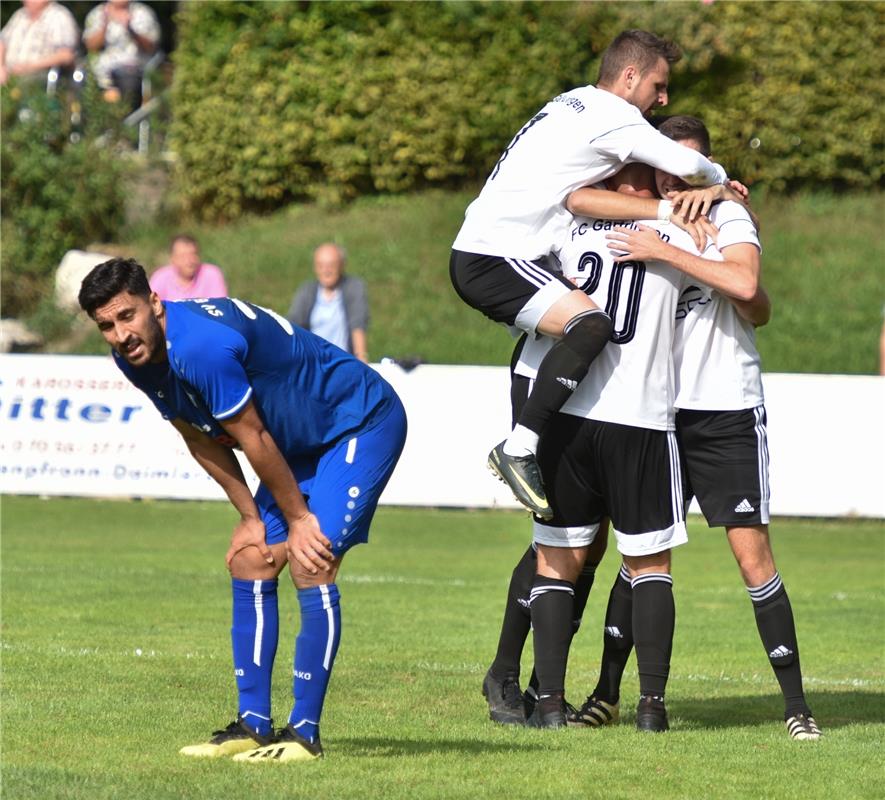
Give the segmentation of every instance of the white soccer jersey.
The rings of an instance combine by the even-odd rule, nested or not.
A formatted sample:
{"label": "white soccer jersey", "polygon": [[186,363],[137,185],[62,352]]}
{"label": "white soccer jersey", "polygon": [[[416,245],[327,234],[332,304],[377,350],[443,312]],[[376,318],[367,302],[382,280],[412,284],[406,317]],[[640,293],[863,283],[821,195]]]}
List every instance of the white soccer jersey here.
{"label": "white soccer jersey", "polygon": [[691,184],[706,185],[725,181],[725,172],[698,153],[663,136],[646,121],[638,109],[612,93],[586,85],[555,97],[516,134],[497,162],[478,197],[469,206],[453,248],[465,252],[533,260],[554,251],[564,238],[572,217],[563,204],[569,194],[577,188],[603,180],[618,171],[625,162],[643,162],[680,176]]}
{"label": "white soccer jersey", "polygon": [[[685,289],[679,303],[674,347],[677,393],[675,404],[677,408],[718,411],[754,408],[764,403],[760,358],[756,348],[754,326],[741,317],[727,297],[692,279],[687,279]],[[749,243],[761,248],[756,230],[745,208],[739,203],[728,201],[713,205],[711,221],[719,227],[718,248],[710,243],[704,254],[705,259],[722,260],[720,250],[739,243]]]}
{"label": "white soccer jersey", "polygon": [[[612,318],[614,330],[611,340],[591,364],[588,374],[562,408],[563,412],[596,420],[658,430],[673,430],[675,386],[672,352],[676,308],[684,283],[684,275],[667,264],[656,261],[614,263],[605,235],[617,225],[634,225],[633,221],[609,221],[574,218],[561,252],[564,274],[573,279]],[[517,374],[533,378],[542,359],[553,343],[547,336],[526,341],[516,370]],[[641,221],[676,246],[697,254],[690,236],[676,226],[658,221]]]}

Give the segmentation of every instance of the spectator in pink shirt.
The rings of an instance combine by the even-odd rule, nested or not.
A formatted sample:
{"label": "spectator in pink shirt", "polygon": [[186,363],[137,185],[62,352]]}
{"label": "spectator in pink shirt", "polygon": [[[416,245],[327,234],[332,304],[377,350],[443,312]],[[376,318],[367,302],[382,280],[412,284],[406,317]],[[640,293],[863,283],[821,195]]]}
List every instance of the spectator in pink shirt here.
{"label": "spectator in pink shirt", "polygon": [[177,300],[198,298],[227,297],[228,293],[222,270],[216,265],[202,262],[197,241],[189,235],[179,234],[172,239],[170,250],[170,263],[157,269],[150,278],[151,289],[163,300]]}

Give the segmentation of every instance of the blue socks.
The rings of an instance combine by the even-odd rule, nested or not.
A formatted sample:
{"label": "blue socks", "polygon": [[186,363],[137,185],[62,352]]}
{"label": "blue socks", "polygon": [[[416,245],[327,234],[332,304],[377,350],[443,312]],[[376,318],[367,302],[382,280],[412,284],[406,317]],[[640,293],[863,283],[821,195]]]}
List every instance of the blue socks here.
{"label": "blue socks", "polygon": [[238,712],[246,724],[263,736],[267,736],[272,732],[271,709],[271,677],[278,640],[279,622],[277,595],[277,580],[264,581],[232,579],[233,608],[231,634],[234,666],[239,698]]}
{"label": "blue socks", "polygon": [[318,727],[330,675],[340,640],[341,620],[338,588],[334,583],[297,590],[301,614],[301,630],[296,640],[293,688],[294,706],[288,721],[298,733],[310,741],[314,741],[318,736]]}

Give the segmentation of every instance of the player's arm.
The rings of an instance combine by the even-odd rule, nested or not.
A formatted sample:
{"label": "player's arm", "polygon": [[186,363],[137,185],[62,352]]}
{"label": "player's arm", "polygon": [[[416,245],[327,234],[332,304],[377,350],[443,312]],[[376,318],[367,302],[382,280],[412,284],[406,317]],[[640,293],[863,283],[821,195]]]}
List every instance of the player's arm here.
{"label": "player's arm", "polygon": [[673,204],[669,201],[616,191],[587,187],[581,187],[570,194],[566,201],[567,208],[573,215],[609,220],[642,219],[655,219],[668,220],[684,230],[691,236],[699,250],[703,249],[706,243],[707,232],[696,219],[690,221],[678,215],[671,215]]}
{"label": "player's arm", "polygon": [[[656,230],[639,224],[639,231],[620,226],[607,235],[616,262],[632,260],[657,260],[665,262],[689,276],[733,299],[745,302],[752,302],[758,294],[761,263],[759,250],[755,245],[747,243],[734,244],[722,250],[724,261],[714,261],[691,253],[662,240]],[[716,229],[711,225],[711,233]]]}
{"label": "player's arm", "polygon": [[677,176],[691,186],[708,186],[727,182],[727,175],[721,166],[711,161],[695,150],[670,139],[649,125],[631,126],[630,132],[632,139],[629,160],[645,163]]}
{"label": "player's arm", "polygon": [[249,546],[257,547],[265,561],[272,563],[274,558],[266,544],[264,525],[239,463],[232,450],[192,426],[179,417],[170,421],[181,435],[191,455],[221,487],[240,515],[240,521],[235,529],[226,559],[229,568],[235,554]]}
{"label": "player's arm", "polygon": [[271,493],[287,522],[289,530],[287,545],[288,555],[312,574],[316,574],[318,569],[325,571],[330,569],[328,561],[332,559],[331,543],[320,529],[317,518],[310,511],[292,471],[263,422],[253,403],[249,401],[238,413],[222,421],[222,425],[229,434],[236,439],[258,476]]}
{"label": "player's arm", "polygon": [[742,301],[730,298],[730,302],[734,305],[739,315],[756,327],[761,327],[765,325],[770,321],[771,313],[771,301],[765,290],[760,283],[756,294],[752,300],[748,301]]}

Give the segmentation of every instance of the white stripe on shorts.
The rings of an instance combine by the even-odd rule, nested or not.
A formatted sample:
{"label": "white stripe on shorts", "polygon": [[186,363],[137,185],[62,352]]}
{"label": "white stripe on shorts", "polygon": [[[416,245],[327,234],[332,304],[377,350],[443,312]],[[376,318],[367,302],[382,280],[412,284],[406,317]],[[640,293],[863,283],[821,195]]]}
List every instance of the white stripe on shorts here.
{"label": "white stripe on shorts", "polygon": [[765,413],[764,406],[760,406],[753,409],[755,422],[754,427],[757,439],[757,454],[760,497],[760,519],[762,524],[768,524],[770,520],[769,513],[770,490],[769,483],[769,456],[767,442],[767,433],[765,423]]}
{"label": "white stripe on shorts", "polygon": [[551,273],[526,260],[507,258],[505,260],[511,267],[514,271],[527,281],[540,288],[555,279]]}
{"label": "white stripe on shorts", "polygon": [[354,463],[354,461],[357,443],[357,437],[352,437],[348,442],[345,458],[346,463],[350,464]]}
{"label": "white stripe on shorts", "polygon": [[673,511],[673,519],[674,523],[682,522],[685,518],[681,469],[681,464],[675,431],[667,431],[667,439],[669,454],[670,468],[671,500]]}

